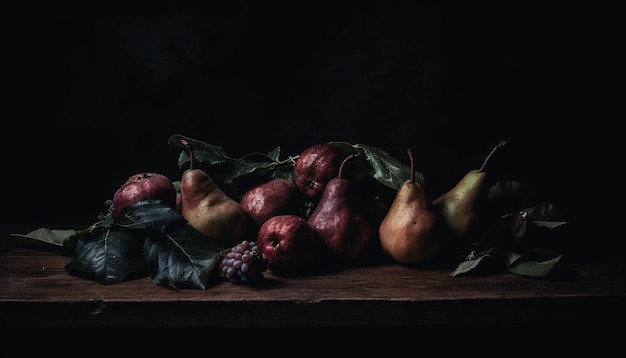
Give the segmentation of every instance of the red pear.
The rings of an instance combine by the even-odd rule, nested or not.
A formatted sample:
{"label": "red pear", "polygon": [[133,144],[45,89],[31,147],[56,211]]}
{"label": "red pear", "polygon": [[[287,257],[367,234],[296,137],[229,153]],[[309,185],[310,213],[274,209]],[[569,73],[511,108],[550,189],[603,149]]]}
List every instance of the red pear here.
{"label": "red pear", "polygon": [[266,182],[262,183],[251,188],[244,193],[240,200],[240,204],[252,222],[258,229],[265,221],[274,216],[284,214],[297,214],[300,202],[300,193],[293,181],[285,178],[276,178]]}
{"label": "red pear", "polygon": [[357,155],[353,154],[345,158],[342,162],[337,176],[328,182],[317,205],[308,220],[313,229],[322,239],[325,246],[332,257],[341,261],[354,261],[363,257],[371,245],[373,234],[371,226],[358,204],[360,203],[355,196],[355,192],[350,180],[343,177],[343,169],[347,161]]}

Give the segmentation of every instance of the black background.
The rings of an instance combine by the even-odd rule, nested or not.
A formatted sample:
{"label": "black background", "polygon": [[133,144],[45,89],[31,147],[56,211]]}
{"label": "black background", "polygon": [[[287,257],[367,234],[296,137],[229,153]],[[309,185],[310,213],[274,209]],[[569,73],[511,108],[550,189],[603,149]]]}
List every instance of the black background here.
{"label": "black background", "polygon": [[491,148],[503,139],[509,142],[497,165],[500,175],[527,182],[544,200],[567,204],[580,219],[599,212],[589,212],[589,199],[598,196],[595,184],[604,175],[614,131],[606,129],[606,104],[616,97],[607,94],[614,74],[611,65],[622,43],[613,41],[612,9],[548,5],[428,6],[371,2],[355,5],[321,4],[277,5],[216,2],[201,6],[93,8],[80,7],[16,9],[6,28],[9,87],[3,146],[3,175],[5,198],[0,218],[2,224],[44,227],[93,223],[115,190],[132,174],[156,170],[178,180],[183,170],[176,165],[180,149],[166,144],[169,135],[179,133],[223,148],[233,157],[280,148],[284,156],[296,154],[313,143],[339,140],[381,147],[404,162],[407,148],[414,150],[416,169],[424,174],[433,197],[447,191],[469,170],[478,168]]}

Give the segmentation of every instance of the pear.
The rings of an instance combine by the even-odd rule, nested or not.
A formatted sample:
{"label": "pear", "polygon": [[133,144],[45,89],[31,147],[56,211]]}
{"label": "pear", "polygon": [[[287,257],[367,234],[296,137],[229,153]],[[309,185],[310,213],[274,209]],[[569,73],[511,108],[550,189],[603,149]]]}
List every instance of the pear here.
{"label": "pear", "polygon": [[485,170],[490,159],[496,151],[498,149],[506,145],[506,141],[502,141],[492,149],[480,168],[471,170],[463,176],[459,182],[452,188],[432,201],[436,210],[442,217],[449,229],[451,235],[458,245],[462,247],[471,247],[472,244],[480,239],[483,233],[488,229],[489,221],[489,216],[487,208],[488,195],[489,191],[488,176]]}
{"label": "pear", "polygon": [[444,251],[447,237],[445,224],[435,209],[428,193],[423,185],[415,181],[413,158],[411,149],[406,152],[409,154],[411,171],[410,178],[400,186],[393,201],[379,227],[378,235],[382,250],[389,256],[400,263],[408,265],[423,265],[431,263]]}
{"label": "pear", "polygon": [[246,231],[247,217],[245,212],[239,203],[226,194],[212,179],[204,170],[193,168],[194,160],[193,151],[186,140],[182,140],[190,153],[190,167],[184,171],[180,182],[181,204],[181,213],[189,225],[207,236],[217,245],[225,248],[235,246],[243,240]]}
{"label": "pear", "polygon": [[251,225],[257,229],[266,221],[272,217],[284,214],[298,214],[300,206],[300,192],[293,181],[287,178],[275,178],[252,187],[243,194],[239,202],[250,219]]}
{"label": "pear", "polygon": [[372,243],[372,228],[365,215],[361,212],[350,180],[343,177],[343,170],[346,162],[358,154],[351,154],[342,161],[337,176],[329,180],[325,186],[319,201],[308,220],[315,232],[322,238],[323,244],[332,259],[347,262],[363,258]]}

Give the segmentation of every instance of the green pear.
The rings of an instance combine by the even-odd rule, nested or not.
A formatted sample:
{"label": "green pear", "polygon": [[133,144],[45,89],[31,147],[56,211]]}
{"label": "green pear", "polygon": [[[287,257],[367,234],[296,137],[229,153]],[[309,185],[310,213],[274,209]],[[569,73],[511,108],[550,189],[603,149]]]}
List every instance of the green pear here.
{"label": "green pear", "polygon": [[445,224],[435,209],[429,195],[423,185],[415,181],[412,152],[409,148],[408,152],[411,164],[411,177],[401,185],[397,193],[379,227],[378,234],[382,250],[389,256],[402,264],[413,265],[424,265],[432,262],[443,252],[447,238]]}
{"label": "green pear", "polygon": [[474,169],[465,174],[455,186],[445,193],[433,200],[433,204],[436,210],[446,222],[452,237],[456,240],[459,245],[464,246],[470,245],[477,241],[488,228],[489,218],[487,207],[489,188],[488,174],[485,169],[490,159],[497,149],[507,144],[503,141],[493,148],[479,169]]}
{"label": "green pear", "polygon": [[183,174],[180,181],[181,203],[181,213],[189,225],[207,236],[214,244],[225,248],[232,247],[242,242],[246,231],[247,217],[246,213],[240,204],[225,193],[204,170],[193,168],[194,156],[188,142],[183,140],[183,144],[187,147],[190,153],[190,166]]}

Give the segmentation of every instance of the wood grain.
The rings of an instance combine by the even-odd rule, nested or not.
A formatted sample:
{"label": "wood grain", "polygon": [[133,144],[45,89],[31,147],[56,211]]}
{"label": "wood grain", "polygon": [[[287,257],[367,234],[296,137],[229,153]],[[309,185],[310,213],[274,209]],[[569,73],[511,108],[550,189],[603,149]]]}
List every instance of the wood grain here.
{"label": "wood grain", "polygon": [[279,277],[267,273],[261,285],[252,287],[221,282],[204,290],[190,289],[173,290],[156,284],[148,277],[107,285],[68,274],[64,268],[71,258],[47,247],[39,247],[21,239],[5,237],[0,242],[0,314],[3,326],[20,327],[268,327],[278,328],[315,327],[409,327],[474,324],[518,324],[548,322],[565,326],[573,322],[617,322],[626,318],[623,307],[626,296],[626,271],[623,263],[609,262],[571,265],[571,275],[555,279],[538,279],[509,274],[500,274],[483,277],[451,277],[448,269],[429,270],[406,267],[392,263],[385,263],[296,278]]}

